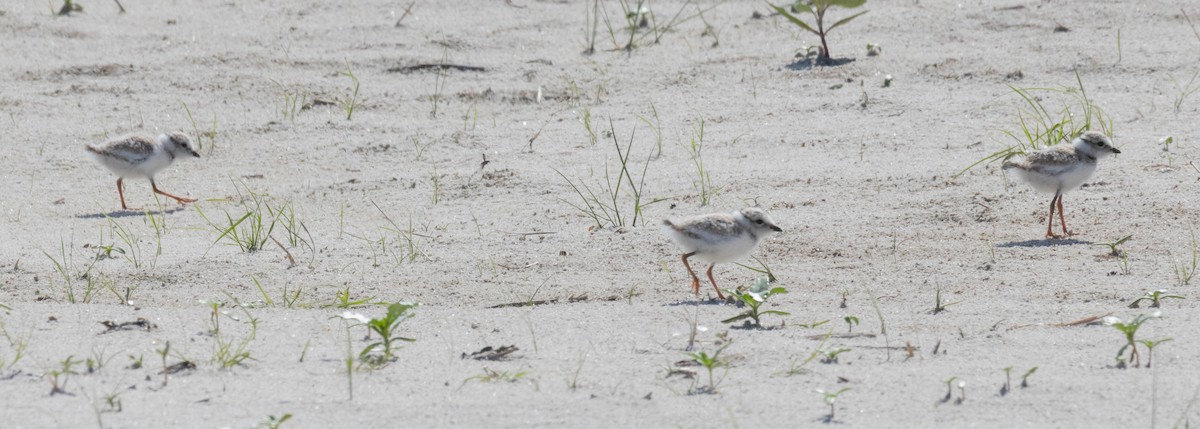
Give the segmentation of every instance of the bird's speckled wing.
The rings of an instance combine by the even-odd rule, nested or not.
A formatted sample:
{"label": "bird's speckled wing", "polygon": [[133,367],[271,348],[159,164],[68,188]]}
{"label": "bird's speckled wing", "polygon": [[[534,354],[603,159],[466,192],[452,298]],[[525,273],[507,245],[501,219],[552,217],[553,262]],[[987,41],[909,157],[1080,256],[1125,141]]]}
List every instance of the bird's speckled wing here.
{"label": "bird's speckled wing", "polygon": [[1054,147],[1030,153],[1021,161],[1010,162],[1006,165],[1045,176],[1055,176],[1071,170],[1079,166],[1079,158],[1073,147],[1066,145],[1059,145]]}
{"label": "bird's speckled wing", "polygon": [[154,153],[156,146],[154,141],[151,137],[143,135],[129,135],[105,143],[92,148],[94,153],[103,156],[113,158],[132,163],[138,163],[152,155]]}
{"label": "bird's speckled wing", "polygon": [[739,235],[743,227],[729,214],[714,214],[689,218],[670,223],[670,227],[681,234],[691,239],[713,242],[719,242],[735,238]]}

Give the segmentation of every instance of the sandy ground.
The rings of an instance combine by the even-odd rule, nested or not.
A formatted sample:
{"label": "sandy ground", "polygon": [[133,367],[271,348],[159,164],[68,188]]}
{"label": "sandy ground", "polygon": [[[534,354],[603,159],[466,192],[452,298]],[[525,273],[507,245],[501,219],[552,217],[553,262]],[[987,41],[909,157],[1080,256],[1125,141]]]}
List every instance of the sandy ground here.
{"label": "sandy ground", "polygon": [[[595,54],[585,55],[589,2],[463,2],[405,1],[125,1],[126,14],[109,1],[79,0],[85,13],[55,18],[44,1],[13,0],[0,4],[0,156],[6,192],[0,202],[1,393],[5,427],[250,427],[290,413],[282,427],[804,427],[821,426],[830,410],[815,389],[842,390],[831,425],[861,427],[1181,427],[1200,418],[1195,396],[1200,380],[1197,292],[1175,273],[1193,257],[1199,98],[1186,96],[1188,81],[1199,69],[1200,41],[1175,1],[872,1],[869,14],[834,31],[829,43],[841,65],[815,68],[794,58],[798,49],[818,42],[754,1],[700,2],[707,12],[666,31],[656,45],[642,30],[632,52],[617,50],[601,19]],[[1049,198],[1005,177],[994,164],[953,175],[1009,142],[1001,130],[1017,130],[1022,100],[1008,87],[1074,87],[1076,69],[1094,102],[1110,113],[1120,156],[1105,160],[1090,184],[1065,198],[1072,240],[1042,241]],[[756,252],[791,293],[771,298],[765,307],[792,313],[763,319],[772,329],[736,329],[720,322],[744,309],[693,297],[675,250],[656,227],[662,218],[735,209],[760,204],[786,229]],[[82,147],[128,131],[202,133],[202,159],[177,163],[157,177],[163,189],[203,200],[186,208],[154,199],[145,180],[126,181],[128,202],[149,211],[120,211],[112,175],[86,157]],[[339,294],[354,300],[421,303],[398,333],[411,338],[384,368],[346,371],[345,359],[379,338],[336,317]],[[630,147],[630,165],[648,204],[635,223],[628,193],[619,200],[625,227],[601,227],[570,205],[583,204],[563,176],[594,189],[618,172],[614,140]],[[1138,339],[1174,338],[1155,349],[1152,368],[1118,369],[1114,357],[1125,340],[1119,331],[1097,324],[1059,325],[1105,314],[1127,319],[1156,310],[1126,305],[1155,288],[1177,292],[1138,333]],[[218,231],[249,211],[265,212],[256,200],[294,216],[297,241],[279,224],[262,251],[244,252]],[[695,350],[722,351],[715,394],[703,369],[685,366],[691,319],[697,326]],[[703,202],[689,146],[700,141],[704,168],[716,190]],[[726,286],[749,285],[758,274],[731,264],[716,267]],[[1093,244],[1130,234],[1127,267]],[[484,361],[461,357],[487,346],[518,346],[506,360]],[[349,68],[361,85],[352,118],[335,101],[353,91]],[[484,70],[399,70],[438,61],[480,67]],[[603,1],[618,37],[627,37],[618,1]],[[221,367],[220,344],[248,354],[240,364]],[[684,4],[655,1],[650,8],[664,22]],[[108,332],[103,322],[133,322],[141,318],[153,326]],[[808,358],[818,351],[840,349],[836,364]],[[349,310],[380,318],[383,306],[356,305]],[[187,361],[195,365],[165,379],[161,369]],[[1012,367],[1014,388],[1001,395],[1006,367]],[[952,306],[932,315],[937,293]],[[966,383],[945,400],[951,377]],[[1168,134],[1176,139],[1168,154],[1157,141]],[[882,56],[866,56],[867,43],[882,45]],[[1047,107],[1059,108],[1064,99],[1046,95]],[[1035,366],[1026,389],[1017,380]],[[845,316],[862,321],[849,334]]]}

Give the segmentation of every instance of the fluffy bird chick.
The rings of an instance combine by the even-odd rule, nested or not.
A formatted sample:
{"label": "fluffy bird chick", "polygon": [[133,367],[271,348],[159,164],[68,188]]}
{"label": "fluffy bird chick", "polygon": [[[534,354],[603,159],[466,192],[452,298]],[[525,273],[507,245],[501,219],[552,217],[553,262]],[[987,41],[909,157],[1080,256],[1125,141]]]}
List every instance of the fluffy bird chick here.
{"label": "fluffy bird chick", "polygon": [[761,239],[782,231],[770,218],[765,211],[758,208],[751,207],[728,213],[722,213],[703,215],[671,220],[664,220],[662,226],[663,233],[680,246],[684,253],[681,258],[692,279],[691,285],[694,293],[699,294],[699,278],[690,266],[688,259],[693,256],[709,263],[707,270],[707,275],[720,299],[725,299],[713,276],[714,264],[734,261],[749,256]]}
{"label": "fluffy bird chick", "polygon": [[1003,171],[1011,171],[1038,191],[1055,193],[1050,204],[1050,210],[1046,238],[1056,238],[1052,231],[1053,219],[1056,206],[1058,211],[1064,237],[1070,234],[1065,223],[1062,200],[1063,194],[1080,186],[1093,175],[1097,168],[1098,160],[1112,154],[1121,153],[1103,133],[1088,131],[1077,137],[1071,145],[1059,145],[1027,154],[1023,160],[1007,160],[1002,166]]}
{"label": "fluffy bird chick", "polygon": [[181,204],[198,201],[195,199],[179,197],[158,189],[154,179],[155,174],[169,166],[180,156],[200,157],[190,138],[184,133],[174,132],[167,134],[159,134],[157,138],[144,134],[131,134],[100,144],[86,146],[86,150],[102,165],[117,175],[117,186],[122,208],[128,210],[123,194],[122,182],[125,177],[149,178],[154,192],[173,199]]}

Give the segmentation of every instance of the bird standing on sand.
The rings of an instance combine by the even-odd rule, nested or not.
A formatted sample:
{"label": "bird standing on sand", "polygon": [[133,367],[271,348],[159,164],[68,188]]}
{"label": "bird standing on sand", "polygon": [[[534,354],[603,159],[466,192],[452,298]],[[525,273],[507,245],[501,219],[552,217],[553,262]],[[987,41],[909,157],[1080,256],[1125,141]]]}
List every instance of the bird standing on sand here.
{"label": "bird standing on sand", "polygon": [[143,134],[131,134],[100,144],[86,146],[86,150],[100,163],[118,176],[117,187],[121,202],[122,209],[128,210],[123,194],[122,183],[125,177],[144,177],[149,179],[154,192],[173,199],[182,204],[198,201],[195,199],[179,197],[158,189],[154,179],[154,175],[171,164],[179,156],[186,155],[198,158],[200,156],[192,146],[192,140],[184,133],[175,132],[167,134],[160,134],[156,138]]}
{"label": "bird standing on sand", "polygon": [[689,264],[688,258],[694,256],[709,263],[707,270],[707,276],[712,283],[719,299],[725,299],[713,276],[713,268],[716,263],[730,262],[748,256],[753,250],[761,239],[782,231],[770,218],[765,211],[758,208],[751,207],[728,213],[721,213],[697,216],[673,220],[664,220],[662,227],[664,233],[682,248],[684,252],[681,259],[692,278],[692,289],[698,296],[700,280]]}
{"label": "bird standing on sand", "polygon": [[1046,238],[1057,238],[1052,231],[1054,213],[1056,204],[1064,237],[1071,234],[1066,227],[1062,200],[1063,194],[1083,184],[1097,169],[1098,160],[1108,155],[1121,153],[1103,133],[1088,131],[1077,137],[1070,146],[1059,145],[1027,154],[1024,160],[1003,162],[1002,170],[1016,172],[1017,176],[1031,185],[1034,189],[1044,192],[1053,192],[1054,196],[1051,201]]}

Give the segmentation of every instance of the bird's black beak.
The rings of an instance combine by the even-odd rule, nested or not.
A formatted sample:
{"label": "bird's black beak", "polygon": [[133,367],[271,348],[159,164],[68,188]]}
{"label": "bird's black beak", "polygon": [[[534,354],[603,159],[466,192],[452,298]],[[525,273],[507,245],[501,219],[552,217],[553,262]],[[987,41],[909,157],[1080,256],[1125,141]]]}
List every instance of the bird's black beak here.
{"label": "bird's black beak", "polygon": [[200,156],[200,154],[194,150],[189,150],[189,151],[194,157],[199,158]]}
{"label": "bird's black beak", "polygon": [[1120,154],[1121,152],[1120,150],[1114,147],[1112,149],[1111,147],[1112,153],[1116,154]]}
{"label": "bird's black beak", "polygon": [[771,225],[771,229],[777,232],[783,232],[783,230],[779,227],[775,225]]}

